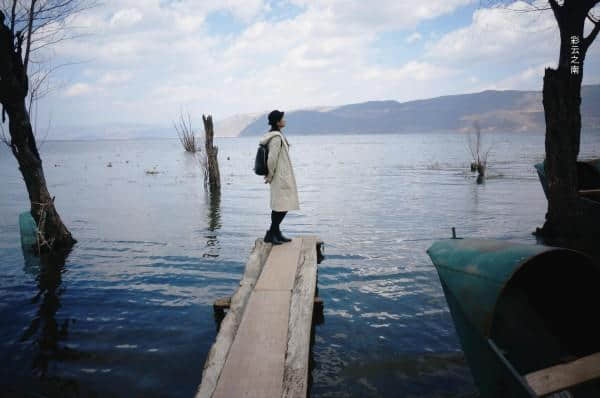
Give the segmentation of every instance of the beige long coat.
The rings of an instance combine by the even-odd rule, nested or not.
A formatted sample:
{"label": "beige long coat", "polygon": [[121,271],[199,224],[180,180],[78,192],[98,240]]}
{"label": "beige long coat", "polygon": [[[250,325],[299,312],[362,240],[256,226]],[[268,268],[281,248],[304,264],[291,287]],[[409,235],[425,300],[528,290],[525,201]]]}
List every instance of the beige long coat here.
{"label": "beige long coat", "polygon": [[299,210],[299,202],[296,182],[289,154],[289,145],[286,138],[280,132],[274,131],[270,131],[263,135],[260,141],[261,145],[268,143],[269,150],[267,163],[268,169],[268,174],[265,179],[270,182],[270,201],[271,209],[275,211],[282,211]]}

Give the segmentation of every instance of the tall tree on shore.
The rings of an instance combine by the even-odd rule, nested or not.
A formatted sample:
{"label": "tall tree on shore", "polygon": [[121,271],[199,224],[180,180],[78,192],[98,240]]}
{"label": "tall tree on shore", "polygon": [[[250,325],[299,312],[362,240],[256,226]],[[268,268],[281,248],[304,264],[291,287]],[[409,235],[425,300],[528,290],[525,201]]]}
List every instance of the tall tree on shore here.
{"label": "tall tree on shore", "polygon": [[[546,126],[545,151],[545,172],[548,184],[548,209],[544,226],[538,231],[541,235],[551,238],[575,238],[589,233],[590,220],[586,220],[582,210],[579,206],[577,187],[578,186],[576,161],[580,151],[581,117],[580,109],[581,101],[581,88],[586,54],[600,31],[600,6],[600,0],[547,0],[547,5],[540,7],[541,1],[528,1],[532,11],[551,10],[557,22],[560,34],[560,49],[557,69],[546,68],[543,81],[543,103]],[[588,34],[584,32],[586,21],[593,27]],[[496,3],[507,3],[500,1]]]}
{"label": "tall tree on shore", "polygon": [[31,85],[30,66],[32,62],[32,56],[41,50],[68,38],[66,24],[69,17],[92,5],[85,0],[0,0],[0,103],[2,107],[1,123],[5,124],[7,115],[10,139],[5,139],[17,161],[28,192],[32,215],[38,228],[38,246],[41,251],[51,252],[70,248],[76,241],[62,221],[54,205],[54,197],[49,193],[30,118],[31,95],[35,95],[35,83]]}
{"label": "tall tree on shore", "polygon": [[[580,151],[581,117],[580,109],[581,101],[581,89],[586,53],[600,30],[600,22],[591,12],[600,0],[565,0],[561,6],[556,0],[548,0],[558,24],[561,42],[558,69],[546,69],[544,78],[543,99],[546,123],[546,148],[545,171],[548,178],[549,199],[546,221],[542,230],[542,235],[574,237],[586,233],[585,226],[588,222],[578,205],[577,178],[576,161]],[[593,30],[585,37],[584,30],[586,18],[593,23]]]}

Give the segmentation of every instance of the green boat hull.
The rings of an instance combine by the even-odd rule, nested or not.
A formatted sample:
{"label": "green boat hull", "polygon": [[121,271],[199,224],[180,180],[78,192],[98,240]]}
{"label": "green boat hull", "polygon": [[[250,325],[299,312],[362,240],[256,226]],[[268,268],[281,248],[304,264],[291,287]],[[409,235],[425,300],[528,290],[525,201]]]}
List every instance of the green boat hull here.
{"label": "green boat hull", "polygon": [[[436,267],[461,345],[475,381],[483,397],[536,397],[525,378],[526,374],[564,362],[566,358],[580,357],[600,351],[598,335],[600,328],[591,327],[589,314],[597,311],[595,306],[600,300],[600,271],[587,256],[574,251],[546,246],[518,244],[506,241],[489,240],[454,239],[435,242],[427,251]],[[600,386],[588,383],[568,390],[576,397],[600,396]],[[580,309],[584,309],[585,316],[581,316]]]}
{"label": "green boat hull", "polygon": [[[587,190],[600,189],[600,159],[590,159],[590,160],[577,161],[578,190]],[[588,198],[580,197],[580,204],[587,217],[593,219],[597,223],[600,218],[600,202]],[[536,170],[546,198],[548,198],[548,182],[545,170],[545,162],[534,164]]]}

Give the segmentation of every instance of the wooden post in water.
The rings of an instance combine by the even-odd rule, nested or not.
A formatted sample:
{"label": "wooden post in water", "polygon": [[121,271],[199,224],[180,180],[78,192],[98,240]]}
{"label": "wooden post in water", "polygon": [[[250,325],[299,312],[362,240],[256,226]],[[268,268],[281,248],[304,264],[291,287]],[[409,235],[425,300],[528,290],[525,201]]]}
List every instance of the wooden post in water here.
{"label": "wooden post in water", "polygon": [[211,115],[206,116],[202,114],[205,132],[205,145],[207,160],[208,175],[210,191],[213,192],[220,189],[220,175],[217,156],[218,154],[218,147],[213,145],[214,131],[212,117]]}

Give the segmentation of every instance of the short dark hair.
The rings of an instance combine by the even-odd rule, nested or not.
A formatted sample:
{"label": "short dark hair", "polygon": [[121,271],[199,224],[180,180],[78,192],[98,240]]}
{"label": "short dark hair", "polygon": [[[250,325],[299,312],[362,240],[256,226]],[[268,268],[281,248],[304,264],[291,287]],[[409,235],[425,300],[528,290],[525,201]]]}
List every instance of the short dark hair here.
{"label": "short dark hair", "polygon": [[278,132],[279,128],[276,124],[283,118],[284,114],[284,112],[278,110],[274,110],[268,114],[268,123],[271,127],[271,131],[277,130]]}

